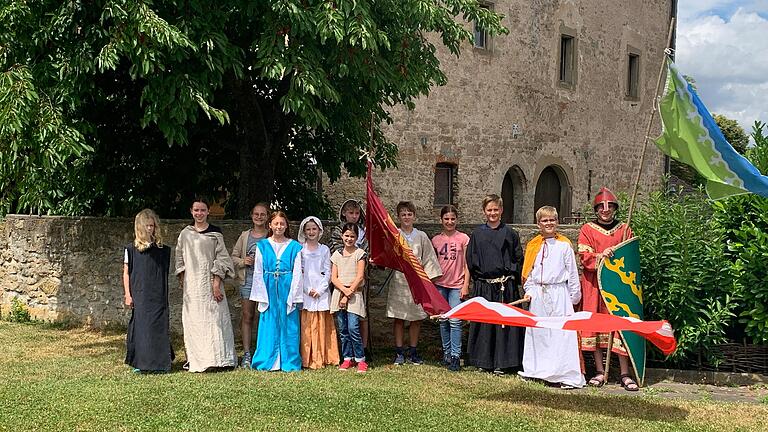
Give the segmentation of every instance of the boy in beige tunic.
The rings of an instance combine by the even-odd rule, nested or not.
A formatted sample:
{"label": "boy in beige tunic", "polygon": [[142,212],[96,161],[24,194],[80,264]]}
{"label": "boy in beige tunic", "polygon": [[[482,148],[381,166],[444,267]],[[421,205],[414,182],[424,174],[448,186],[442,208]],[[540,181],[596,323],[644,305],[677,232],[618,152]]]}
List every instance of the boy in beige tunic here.
{"label": "boy in beige tunic", "polygon": [[[413,301],[409,286],[402,272],[394,272],[388,288],[387,309],[387,318],[394,318],[393,329],[396,355],[394,365],[403,365],[406,360],[406,354],[411,363],[418,365],[424,363],[416,351],[420,332],[421,321],[429,316],[422,308]],[[434,279],[442,275],[436,254],[429,237],[424,232],[412,227],[416,214],[415,206],[410,201],[402,201],[395,207],[400,226],[400,234],[407,242],[412,250],[414,255],[421,263],[428,277]],[[403,345],[405,321],[409,322],[409,348],[407,354]]]}
{"label": "boy in beige tunic", "polygon": [[226,249],[220,228],[209,224],[207,220],[209,212],[207,202],[199,198],[192,205],[191,211],[195,224],[184,227],[177,241],[175,258],[176,268],[175,272],[183,290],[182,323],[184,332],[184,341],[189,372],[201,372],[211,368],[235,367],[237,359],[230,314],[226,296],[223,287],[225,277],[234,277],[234,269],[232,261]]}

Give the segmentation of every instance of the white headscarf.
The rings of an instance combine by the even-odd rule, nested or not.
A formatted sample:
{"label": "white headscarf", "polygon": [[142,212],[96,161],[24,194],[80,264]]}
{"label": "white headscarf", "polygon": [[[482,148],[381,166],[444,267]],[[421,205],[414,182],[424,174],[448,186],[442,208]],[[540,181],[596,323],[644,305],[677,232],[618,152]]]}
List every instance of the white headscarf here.
{"label": "white headscarf", "polygon": [[297,236],[298,243],[305,244],[306,242],[306,238],[304,232],[304,227],[307,222],[312,221],[319,227],[319,232],[318,241],[323,234],[323,226],[319,218],[312,216],[304,218],[300,224]]}

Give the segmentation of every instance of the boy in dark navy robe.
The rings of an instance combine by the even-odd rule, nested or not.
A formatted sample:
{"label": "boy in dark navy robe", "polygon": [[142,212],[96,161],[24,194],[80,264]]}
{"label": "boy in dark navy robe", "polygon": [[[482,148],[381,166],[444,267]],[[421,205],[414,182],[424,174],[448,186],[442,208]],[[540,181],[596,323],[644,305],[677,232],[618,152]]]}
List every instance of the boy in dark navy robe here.
{"label": "boy in dark navy robe", "polygon": [[[467,265],[474,284],[471,296],[476,297],[480,296],[490,301],[508,303],[520,298],[518,287],[522,265],[523,255],[518,233],[501,222],[502,200],[498,195],[493,194],[485,197],[482,208],[487,222],[476,228],[471,235],[466,254]],[[523,342],[524,333],[522,328],[490,324],[471,322],[469,327],[468,350],[468,364],[498,374],[503,374],[513,369],[519,369],[522,364]]]}

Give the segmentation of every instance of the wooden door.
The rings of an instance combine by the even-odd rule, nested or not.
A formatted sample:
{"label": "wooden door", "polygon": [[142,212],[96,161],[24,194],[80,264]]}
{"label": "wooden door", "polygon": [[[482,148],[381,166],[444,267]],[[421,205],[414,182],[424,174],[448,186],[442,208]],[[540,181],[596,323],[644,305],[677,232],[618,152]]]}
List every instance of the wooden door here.
{"label": "wooden door", "polygon": [[541,207],[547,205],[555,207],[562,218],[561,206],[562,187],[559,176],[553,167],[549,166],[542,171],[537,182],[534,200],[534,215],[533,219],[535,223],[535,211]]}

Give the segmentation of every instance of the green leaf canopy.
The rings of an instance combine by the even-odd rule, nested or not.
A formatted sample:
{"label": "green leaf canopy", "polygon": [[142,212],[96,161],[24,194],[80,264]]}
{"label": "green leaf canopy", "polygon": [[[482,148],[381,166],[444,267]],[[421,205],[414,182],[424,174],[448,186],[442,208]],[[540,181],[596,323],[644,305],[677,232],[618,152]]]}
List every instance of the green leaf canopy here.
{"label": "green leaf canopy", "polygon": [[400,104],[413,108],[415,99],[447,81],[439,63],[441,44],[454,56],[470,44],[473,21],[492,34],[506,33],[499,15],[471,0],[281,1],[188,0],[184,1],[10,1],[0,6],[0,203],[5,211],[68,214],[129,214],[144,206],[152,206],[168,216],[182,216],[192,193],[205,193],[226,196],[233,215],[244,216],[255,201],[277,202],[297,212],[316,210],[322,200],[301,200],[302,193],[312,191],[320,171],[336,180],[344,167],[352,174],[362,174],[365,168],[359,158],[362,149],[375,152],[377,165],[385,168],[395,163],[396,146],[385,138],[379,126],[391,121],[388,110]]}

